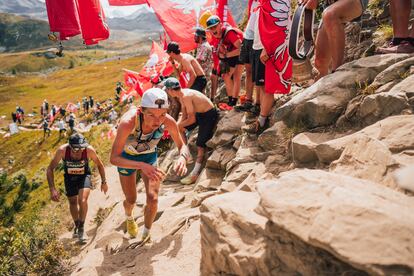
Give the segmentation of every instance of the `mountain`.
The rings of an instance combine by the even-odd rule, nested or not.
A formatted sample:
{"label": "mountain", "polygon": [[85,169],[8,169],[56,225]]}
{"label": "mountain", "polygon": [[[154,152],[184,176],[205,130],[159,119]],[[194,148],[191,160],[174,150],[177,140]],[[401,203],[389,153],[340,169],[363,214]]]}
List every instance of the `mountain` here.
{"label": "mountain", "polygon": [[228,5],[236,22],[240,23],[242,21],[243,17],[248,5],[248,0],[229,0],[228,3]]}
{"label": "mountain", "polygon": [[20,51],[39,48],[40,47],[53,45],[53,43],[48,40],[47,36],[49,32],[49,26],[47,22],[40,20],[30,18],[26,16],[21,16],[4,13],[0,13],[0,52],[7,51]]}
{"label": "mountain", "polygon": [[47,16],[45,3],[38,0],[0,0],[0,13],[11,13],[28,16],[39,19],[47,20]]}
{"label": "mountain", "polygon": [[130,31],[138,33],[148,33],[159,32],[163,30],[162,26],[154,13],[147,10],[141,9],[130,15],[125,17],[121,17],[107,18],[107,22],[111,30],[123,30]]}

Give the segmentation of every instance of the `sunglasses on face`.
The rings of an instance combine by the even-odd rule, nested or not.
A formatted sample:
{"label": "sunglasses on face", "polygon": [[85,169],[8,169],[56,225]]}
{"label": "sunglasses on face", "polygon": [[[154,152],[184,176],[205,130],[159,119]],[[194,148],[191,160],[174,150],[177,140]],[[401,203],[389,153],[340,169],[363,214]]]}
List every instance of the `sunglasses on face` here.
{"label": "sunglasses on face", "polygon": [[74,147],[70,146],[72,147],[70,147],[73,152],[78,152],[82,150],[82,148]]}

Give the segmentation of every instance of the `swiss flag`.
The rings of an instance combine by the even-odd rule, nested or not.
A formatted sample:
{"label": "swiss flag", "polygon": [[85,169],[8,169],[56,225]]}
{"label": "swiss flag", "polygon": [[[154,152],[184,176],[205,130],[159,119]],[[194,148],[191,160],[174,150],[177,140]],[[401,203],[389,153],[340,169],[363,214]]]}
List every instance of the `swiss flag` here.
{"label": "swiss flag", "polygon": [[75,104],[71,103],[68,103],[66,107],[66,110],[70,112],[74,112],[73,113],[77,112],[77,108]]}
{"label": "swiss flag", "polygon": [[91,45],[96,44],[100,41],[109,38],[109,28],[105,21],[105,17],[104,12],[99,0],[84,0],[78,1],[79,9],[79,15],[81,28],[82,32],[82,36],[84,40],[86,45]]}
{"label": "swiss flag", "polygon": [[215,10],[215,0],[147,0],[148,3],[153,9],[160,22],[163,26],[171,40],[179,43],[182,52],[187,52],[196,48],[196,44],[194,41],[194,33],[195,29],[198,25],[198,20],[203,12],[207,10]]}
{"label": "swiss flag", "polygon": [[265,65],[265,89],[266,93],[279,94],[285,94],[290,93],[292,72],[292,60],[288,52],[288,38],[290,22],[289,14],[290,10],[290,0],[282,0],[276,1],[260,0],[260,10],[258,19],[260,38],[265,49],[270,58]]}
{"label": "swiss flag", "polygon": [[46,0],[46,5],[50,28],[50,32],[59,32],[60,40],[66,40],[81,33],[80,21],[79,20],[77,0],[62,0],[58,1],[50,0]]}
{"label": "swiss flag", "polygon": [[146,0],[108,0],[109,4],[109,5],[114,6],[122,6],[139,5],[148,3],[146,1]]}

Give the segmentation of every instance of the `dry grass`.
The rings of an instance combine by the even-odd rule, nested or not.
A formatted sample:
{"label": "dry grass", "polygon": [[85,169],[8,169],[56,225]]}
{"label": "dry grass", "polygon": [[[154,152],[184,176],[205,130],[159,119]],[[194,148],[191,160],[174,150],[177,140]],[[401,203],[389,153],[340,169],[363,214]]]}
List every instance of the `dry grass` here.
{"label": "dry grass", "polygon": [[38,112],[43,99],[48,99],[49,103],[53,104],[64,105],[69,102],[79,101],[82,97],[91,95],[98,101],[113,97],[116,82],[123,79],[123,75],[122,68],[127,68],[138,71],[142,66],[147,57],[133,57],[135,58],[98,63],[75,67],[72,69],[60,70],[56,72],[45,75],[39,75],[35,76],[31,75],[8,76],[0,76],[0,100],[2,104],[0,107],[0,115],[5,115],[9,117],[11,112],[15,110],[15,105],[21,105],[28,114],[33,110]]}
{"label": "dry grass", "polygon": [[373,35],[374,37],[374,43],[377,45],[383,45],[393,37],[393,30],[391,25],[383,24],[384,25],[380,25]]}

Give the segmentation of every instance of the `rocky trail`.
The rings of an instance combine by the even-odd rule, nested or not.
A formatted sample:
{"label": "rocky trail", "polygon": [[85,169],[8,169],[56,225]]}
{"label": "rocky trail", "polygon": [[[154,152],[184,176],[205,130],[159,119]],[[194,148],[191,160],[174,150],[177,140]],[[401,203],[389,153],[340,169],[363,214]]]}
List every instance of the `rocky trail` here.
{"label": "rocky trail", "polygon": [[[153,243],[131,249],[126,249],[132,242],[124,232],[123,196],[115,167],[107,168],[110,187],[109,196],[104,196],[96,190],[91,193],[89,219],[94,218],[99,208],[109,208],[99,227],[89,221],[87,228],[91,239],[74,261],[73,275],[326,275],[414,275],[414,184],[413,180],[414,166],[414,57],[402,54],[395,54],[363,58],[346,64],[308,88],[298,88],[290,95],[277,98],[271,127],[258,136],[245,134],[240,130],[245,122],[251,120],[247,114],[232,111],[222,112],[214,137],[207,144],[213,149],[197,182],[190,186],[182,186],[172,171],[172,164],[178,154],[175,148],[160,156],[159,165],[167,174],[159,199],[159,212],[152,230]],[[143,223],[142,209],[145,198],[140,182],[135,217],[141,227]],[[197,134],[193,134],[189,140],[191,145]]]}

